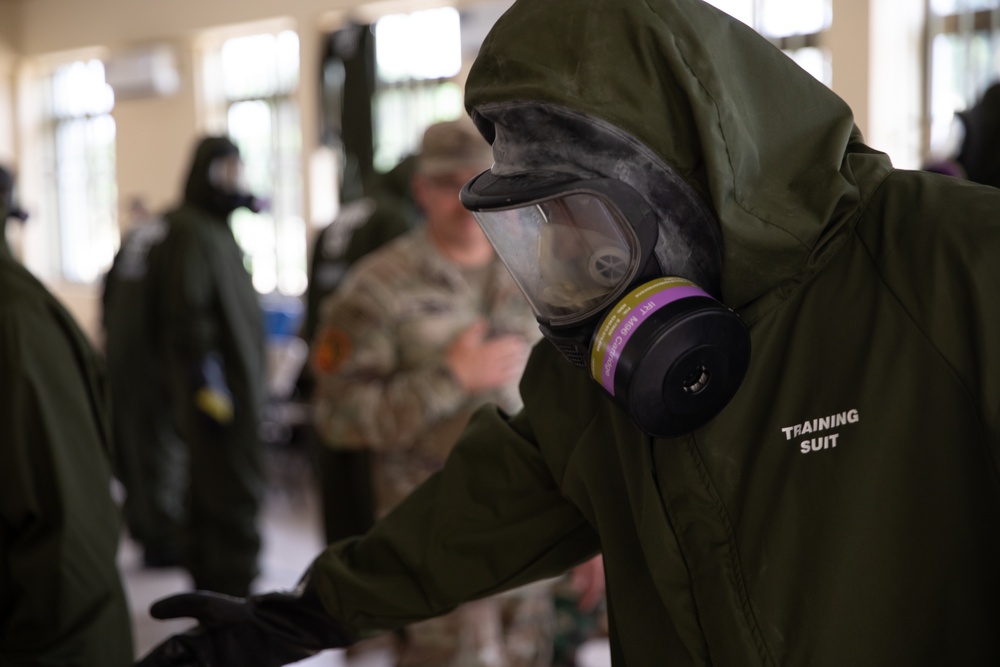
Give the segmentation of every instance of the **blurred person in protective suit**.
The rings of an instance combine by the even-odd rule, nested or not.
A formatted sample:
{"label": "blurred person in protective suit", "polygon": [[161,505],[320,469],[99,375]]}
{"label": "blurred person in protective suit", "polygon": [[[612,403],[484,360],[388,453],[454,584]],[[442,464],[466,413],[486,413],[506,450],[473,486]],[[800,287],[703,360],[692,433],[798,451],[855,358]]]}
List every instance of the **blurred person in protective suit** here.
{"label": "blurred person in protective suit", "polygon": [[[474,416],[443,468],[363,536],[333,544],[315,559],[295,591],[232,601],[194,593],[157,602],[156,617],[193,616],[200,624],[154,651],[145,664],[209,664],[214,659],[268,666],[448,610],[465,601],[560,572],[602,550],[605,570],[611,650],[615,665],[983,665],[1000,663],[1000,483],[1000,263],[1000,194],[996,189],[932,173],[894,168],[887,156],[867,146],[846,103],[750,28],[700,0],[597,0],[582,13],[576,0],[518,0],[493,26],[467,79],[466,106],[493,147],[494,167],[465,186],[463,196],[533,305],[547,340],[536,345],[520,385],[525,407],[514,416],[486,406]],[[253,632],[255,661],[231,642]]]}
{"label": "blurred person in protective suit", "polygon": [[[339,288],[349,268],[363,257],[417,225],[420,215],[409,184],[418,158],[411,154],[389,171],[376,177],[373,185],[367,187],[368,194],[345,202],[334,221],[319,233],[311,257],[304,323],[299,336],[310,343],[314,338],[320,321],[321,303]],[[371,527],[375,516],[371,486],[371,451],[329,447],[319,442],[311,426],[308,430],[315,459],[321,497],[324,534],[328,542],[364,533]],[[299,398],[308,404],[313,401],[316,381],[310,365],[305,364],[298,383]]]}
{"label": "blurred person in protective suit", "polygon": [[257,521],[263,492],[262,445],[258,432],[260,410],[266,397],[266,379],[263,314],[241,251],[229,226],[229,215],[242,206],[257,212],[261,202],[247,192],[242,180],[242,162],[237,146],[226,137],[206,137],[198,143],[186,182],[183,203],[163,216],[167,224],[166,236],[148,252],[148,275],[152,328],[169,370],[170,400],[178,433],[187,446],[188,478],[182,542],[182,563],[192,576],[196,588],[246,596],[257,573],[261,541]]}
{"label": "blurred person in protective suit", "polygon": [[144,564],[148,567],[172,567],[180,564],[180,539],[185,488],[185,450],[173,421],[168,373],[165,357],[159,353],[150,306],[155,300],[148,297],[147,260],[150,249],[164,239],[168,229],[167,220],[138,209],[132,227],[126,232],[112,265],[104,279],[102,295],[102,323],[105,334],[104,348],[110,389],[114,405],[113,422],[115,436],[116,475],[124,488],[123,514],[129,534],[142,550]]}
{"label": "blurred person in protective suit", "polygon": [[[121,522],[119,510],[111,494],[111,448],[110,406],[102,362],[71,316],[38,280],[8,254],[0,256],[0,362],[4,384],[0,394],[0,469],[3,477],[0,492],[0,664],[12,667],[42,665],[74,665],[84,667],[124,667],[134,660],[130,615],[116,561]],[[0,180],[0,221],[11,217],[11,180]]]}
{"label": "blurred person in protective suit", "polygon": [[995,187],[1000,187],[1000,83],[994,83],[987,87],[977,102],[970,108],[955,114],[958,124],[958,134],[961,138],[959,150],[953,157],[930,161],[924,166],[926,170],[952,176]]}
{"label": "blurred person in protective suit", "polygon": [[0,232],[0,256],[13,257],[13,253],[11,249],[7,235],[7,223],[12,220],[23,223],[27,220],[28,214],[20,206],[15,195],[15,180],[13,174],[5,168],[0,165]]}

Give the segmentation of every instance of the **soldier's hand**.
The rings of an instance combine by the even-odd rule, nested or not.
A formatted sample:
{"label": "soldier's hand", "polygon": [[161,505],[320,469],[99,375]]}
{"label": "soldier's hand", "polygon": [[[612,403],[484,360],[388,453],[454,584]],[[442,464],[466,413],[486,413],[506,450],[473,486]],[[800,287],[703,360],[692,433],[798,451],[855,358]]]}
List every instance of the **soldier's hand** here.
{"label": "soldier's hand", "polygon": [[208,592],[195,592],[176,595],[158,601],[149,609],[152,616],[159,619],[191,617],[199,621],[199,625],[185,632],[168,638],[137,663],[135,667],[216,667],[224,665],[242,665],[248,667],[276,667],[305,659],[324,649],[345,646],[353,642],[333,619],[326,615],[318,601],[307,595],[279,593],[240,598]]}
{"label": "soldier's hand", "polygon": [[501,387],[517,380],[522,373],[530,350],[529,344],[521,335],[509,334],[488,338],[488,326],[485,321],[479,320],[458,335],[449,346],[446,355],[446,360],[452,374],[465,390],[472,393]]}

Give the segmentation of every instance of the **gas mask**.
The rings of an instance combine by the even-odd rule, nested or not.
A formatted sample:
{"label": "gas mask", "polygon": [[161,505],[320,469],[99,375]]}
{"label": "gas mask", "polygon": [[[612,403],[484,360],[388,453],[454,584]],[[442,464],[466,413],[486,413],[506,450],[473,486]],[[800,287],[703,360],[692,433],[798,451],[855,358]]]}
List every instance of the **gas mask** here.
{"label": "gas mask", "polygon": [[28,220],[29,214],[14,201],[11,206],[11,207],[7,212],[7,219],[14,219],[22,223],[26,222]]}
{"label": "gas mask", "polygon": [[23,223],[28,219],[28,214],[18,205],[15,185],[13,176],[7,170],[0,167],[0,227],[10,219],[14,219]]}
{"label": "gas mask", "polygon": [[472,212],[532,308],[543,334],[575,365],[586,370],[647,434],[670,438],[694,430],[713,418],[733,398],[749,365],[750,344],[748,334],[740,318],[693,281],[679,276],[664,276],[658,250],[662,246],[660,217],[638,191],[620,179],[538,170],[505,175],[487,171],[474,178],[461,190],[461,200]]}
{"label": "gas mask", "polygon": [[267,207],[265,202],[251,195],[245,181],[243,161],[238,154],[226,154],[213,159],[208,168],[208,180],[211,187],[214,206],[227,214],[239,208],[244,207],[254,213],[259,213]]}

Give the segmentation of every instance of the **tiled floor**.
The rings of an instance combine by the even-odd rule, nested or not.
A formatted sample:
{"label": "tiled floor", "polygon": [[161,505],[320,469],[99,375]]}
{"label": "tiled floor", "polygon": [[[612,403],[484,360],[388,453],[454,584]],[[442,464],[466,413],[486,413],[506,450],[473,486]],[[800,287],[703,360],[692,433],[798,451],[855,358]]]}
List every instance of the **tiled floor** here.
{"label": "tiled floor", "polygon": [[[255,590],[262,591],[288,589],[294,586],[299,577],[323,545],[317,497],[309,477],[296,470],[297,483],[280,483],[273,485],[266,502],[262,518],[263,537],[262,574],[254,584]],[[142,656],[163,639],[192,625],[192,619],[161,621],[149,617],[148,608],[152,602],[162,597],[191,589],[190,580],[182,569],[147,569],[142,566],[141,554],[134,543],[125,537],[119,553],[119,562],[132,612],[134,637],[137,654]],[[296,664],[311,667],[343,667],[347,664],[341,651],[329,651]],[[392,663],[383,655],[371,655],[365,661],[351,660],[350,667],[387,667]]]}

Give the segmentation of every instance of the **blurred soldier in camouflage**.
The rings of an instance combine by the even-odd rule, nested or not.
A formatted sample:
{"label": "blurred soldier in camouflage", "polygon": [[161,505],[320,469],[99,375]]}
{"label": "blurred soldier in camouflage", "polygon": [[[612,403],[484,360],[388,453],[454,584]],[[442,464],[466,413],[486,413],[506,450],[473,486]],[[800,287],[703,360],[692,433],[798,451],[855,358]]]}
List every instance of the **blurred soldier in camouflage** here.
{"label": "blurred soldier in camouflage", "polygon": [[[320,232],[315,242],[310,267],[305,316],[300,336],[308,342],[314,340],[320,317],[320,306],[341,284],[349,268],[361,258],[413,228],[420,222],[421,215],[410,189],[417,161],[416,155],[409,155],[388,172],[377,177],[371,187],[366,187],[366,196],[349,201],[341,207],[335,220]],[[322,443],[311,426],[302,431],[313,451],[320,488],[323,528],[327,542],[365,533],[375,521],[371,483],[371,451],[344,448]],[[297,385],[300,400],[312,404],[315,382],[311,366],[305,363]]]}
{"label": "blurred soldier in camouflage", "polygon": [[[324,303],[319,331],[313,346],[313,366],[317,378],[316,429],[329,446],[372,450],[376,514],[382,517],[442,465],[474,409],[488,400],[511,412],[521,407],[517,387],[531,344],[541,336],[532,312],[475,221],[457,198],[463,184],[491,163],[490,148],[466,119],[432,125],[425,133],[412,187],[425,218],[424,224],[375,251],[352,268],[338,292]],[[433,666],[462,667],[540,667],[551,662],[554,620],[549,585],[544,583],[465,605],[448,615],[406,627],[397,647],[399,667]]]}

